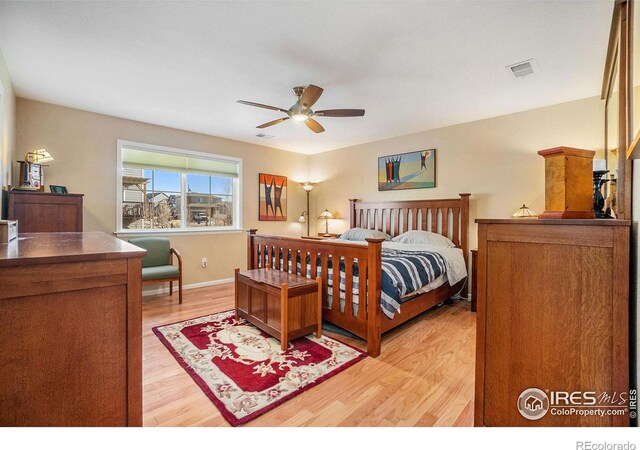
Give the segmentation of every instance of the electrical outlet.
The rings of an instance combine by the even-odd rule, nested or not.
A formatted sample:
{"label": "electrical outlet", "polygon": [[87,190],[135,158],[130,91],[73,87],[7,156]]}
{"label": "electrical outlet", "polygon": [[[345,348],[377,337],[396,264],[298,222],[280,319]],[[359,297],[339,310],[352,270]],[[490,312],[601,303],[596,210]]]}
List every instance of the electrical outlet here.
{"label": "electrical outlet", "polygon": [[207,259],[206,257],[203,257],[201,262],[202,268],[207,268],[208,264]]}

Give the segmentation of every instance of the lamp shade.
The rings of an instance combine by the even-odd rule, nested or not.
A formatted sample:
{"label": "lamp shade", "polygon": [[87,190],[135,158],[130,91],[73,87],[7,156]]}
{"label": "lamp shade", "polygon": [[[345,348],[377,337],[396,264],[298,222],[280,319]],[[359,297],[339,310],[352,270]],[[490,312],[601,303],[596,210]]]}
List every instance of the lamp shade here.
{"label": "lamp shade", "polygon": [[307,181],[308,182],[300,183],[300,184],[304,190],[308,192],[312,190],[314,187],[314,183]]}
{"label": "lamp shade", "polygon": [[605,159],[593,159],[593,171],[596,171],[607,170],[607,166],[606,161]]}
{"label": "lamp shade", "polygon": [[318,218],[318,219],[322,219],[326,220],[329,219],[333,219],[334,217],[333,213],[331,212],[327,209],[325,209],[320,215]]}
{"label": "lamp shade", "polygon": [[524,204],[511,216],[514,218],[535,218],[539,216]]}
{"label": "lamp shade", "polygon": [[25,161],[33,163],[41,163],[50,162],[54,160],[52,156],[47,150],[43,148],[44,149],[39,149],[29,152],[25,156]]}

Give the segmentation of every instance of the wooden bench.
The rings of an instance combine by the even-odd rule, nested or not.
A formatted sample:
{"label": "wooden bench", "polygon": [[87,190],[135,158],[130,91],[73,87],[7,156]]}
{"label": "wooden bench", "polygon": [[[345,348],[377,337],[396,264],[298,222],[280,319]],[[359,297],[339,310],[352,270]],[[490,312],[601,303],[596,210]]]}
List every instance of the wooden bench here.
{"label": "wooden bench", "polygon": [[235,311],[236,319],[241,317],[275,338],[280,340],[282,352],[286,350],[289,341],[306,335],[315,332],[317,337],[321,336],[322,325],[321,278],[311,279],[269,268],[242,271],[235,269]]}

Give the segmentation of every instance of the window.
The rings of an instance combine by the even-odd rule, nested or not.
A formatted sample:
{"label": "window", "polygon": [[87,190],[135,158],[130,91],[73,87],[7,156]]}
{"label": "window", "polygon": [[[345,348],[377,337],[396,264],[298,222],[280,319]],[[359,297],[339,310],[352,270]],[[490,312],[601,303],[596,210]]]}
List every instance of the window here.
{"label": "window", "polygon": [[241,228],[240,208],[240,178],[242,161],[240,159],[124,141],[118,141],[118,219],[117,228],[118,232],[191,231],[232,230]]}

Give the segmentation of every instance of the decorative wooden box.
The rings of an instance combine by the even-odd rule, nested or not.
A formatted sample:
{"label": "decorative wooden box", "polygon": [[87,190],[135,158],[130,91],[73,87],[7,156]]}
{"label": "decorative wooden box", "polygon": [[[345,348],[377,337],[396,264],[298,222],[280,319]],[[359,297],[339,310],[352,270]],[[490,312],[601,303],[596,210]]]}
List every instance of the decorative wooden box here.
{"label": "decorative wooden box", "polygon": [[596,218],[593,209],[593,163],[594,151],[563,147],[558,147],[539,151],[538,154],[545,158],[545,212],[539,215],[539,219],[583,219]]}
{"label": "decorative wooden box", "polygon": [[309,279],[297,275],[268,268],[240,272],[237,268],[235,272],[235,304],[236,318],[241,317],[270,335],[280,340],[282,352],[286,350],[288,341],[301,337],[314,332],[320,337],[322,328],[321,279]]}

